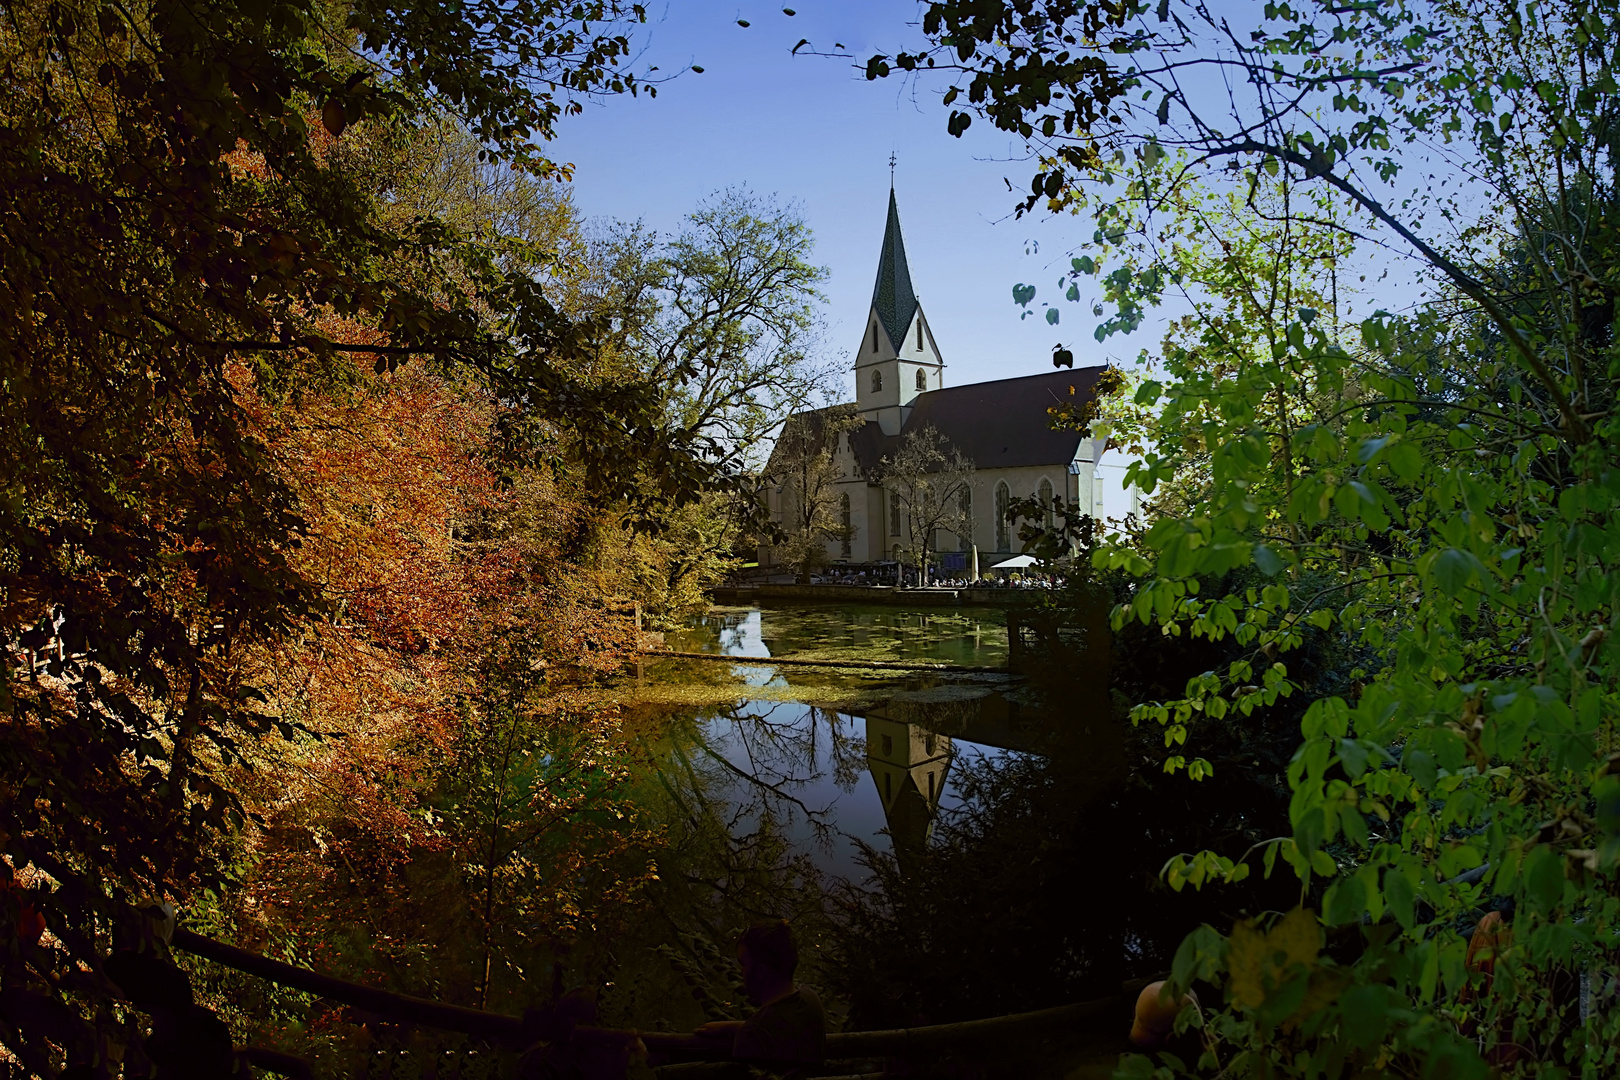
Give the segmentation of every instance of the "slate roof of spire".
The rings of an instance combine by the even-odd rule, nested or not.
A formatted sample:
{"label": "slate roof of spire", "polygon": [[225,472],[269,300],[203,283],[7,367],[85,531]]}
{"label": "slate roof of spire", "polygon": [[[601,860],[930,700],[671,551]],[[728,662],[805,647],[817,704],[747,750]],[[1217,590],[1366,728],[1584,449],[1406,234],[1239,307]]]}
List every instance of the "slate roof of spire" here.
{"label": "slate roof of spire", "polygon": [[891,188],[886,227],[872,302],[891,341],[898,347],[918,307],[907,264],[895,196]]}

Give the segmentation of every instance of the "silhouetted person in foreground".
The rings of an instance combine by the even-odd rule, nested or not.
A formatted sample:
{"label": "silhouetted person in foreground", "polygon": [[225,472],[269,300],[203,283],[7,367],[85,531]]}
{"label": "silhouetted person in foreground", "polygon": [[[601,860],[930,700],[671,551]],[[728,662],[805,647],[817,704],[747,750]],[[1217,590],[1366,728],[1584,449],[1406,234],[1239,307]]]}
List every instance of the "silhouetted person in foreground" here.
{"label": "silhouetted person in foreground", "polygon": [[827,1018],[821,1002],[811,990],[795,985],[793,978],[799,957],[786,921],[755,924],[741,936],[737,952],[749,1001],[759,1009],[748,1021],[721,1021],[702,1025],[697,1033],[709,1036],[733,1035],[732,1053],[736,1059],[784,1073],[800,1066],[819,1064],[825,1057]]}
{"label": "silhouetted person in foreground", "polygon": [[1129,1036],[1131,1044],[1140,1049],[1150,1051],[1169,1050],[1190,1064],[1198,1060],[1200,1045],[1198,1028],[1190,1029],[1178,1038],[1174,1033],[1175,1019],[1184,1008],[1199,1009],[1198,997],[1189,990],[1177,997],[1169,996],[1165,980],[1148,984],[1140,993],[1136,1002],[1134,1020]]}

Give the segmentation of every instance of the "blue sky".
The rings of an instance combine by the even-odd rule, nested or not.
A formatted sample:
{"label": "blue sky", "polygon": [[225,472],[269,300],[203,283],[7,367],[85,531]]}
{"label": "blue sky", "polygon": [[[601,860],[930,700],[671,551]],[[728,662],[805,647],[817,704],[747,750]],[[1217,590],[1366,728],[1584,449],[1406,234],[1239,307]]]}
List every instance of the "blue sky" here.
{"label": "blue sky", "polygon": [[[1091,233],[1090,219],[1038,213],[1016,221],[1007,179],[1021,196],[1035,170],[1021,142],[979,119],[960,140],[948,135],[939,95],[946,83],[915,85],[896,77],[869,83],[864,76],[865,57],[922,46],[917,0],[707,0],[654,4],[634,36],[641,53],[633,69],[668,78],[656,98],[623,96],[586,105],[583,115],[565,119],[550,150],[556,159],[575,165],[575,201],[587,217],[635,220],[669,232],[707,195],[733,184],[798,203],[817,238],[817,261],[828,268],[825,350],[841,365],[857,346],[868,310],[886,212],[891,151],[898,157],[895,181],[913,280],[947,363],[947,386],[1049,371],[1052,346],[1061,340],[1081,365],[1130,360],[1159,343],[1166,311],[1135,333],[1100,345],[1090,337],[1094,322],[1082,305],[1059,303],[1064,321],[1054,329],[1036,314],[1023,321],[1011,295],[1014,283],[1034,283],[1040,290],[1033,308],[1060,298],[1055,279]],[[1383,305],[1400,311],[1426,292],[1410,258],[1365,246],[1342,279],[1346,317]],[[819,51],[849,53],[848,59],[791,53],[801,37]],[[1424,182],[1420,170],[1400,181],[1407,195]],[[1355,272],[1366,272],[1366,286],[1350,284]],[[1395,202],[1402,190],[1375,191]]]}
{"label": "blue sky", "polygon": [[[1011,218],[1015,199],[1002,178],[1024,192],[1034,169],[1019,143],[980,121],[961,140],[948,136],[937,94],[892,78],[868,83],[858,65],[869,55],[920,44],[919,6],[909,0],[692,1],[650,6],[648,24],[636,34],[644,49],[638,70],[657,64],[663,76],[697,63],[704,73],[686,72],[660,88],[656,99],[625,97],[587,106],[583,115],[565,121],[550,152],[575,166],[575,199],[586,216],[642,220],[658,230],[672,230],[707,193],[737,184],[799,203],[817,238],[817,260],[829,269],[826,347],[841,359],[856,348],[870,300],[887,204],[890,152],[898,157],[895,182],[913,279],[948,365],[948,386],[1050,370],[1050,348],[1060,339],[1075,350],[1077,364],[1100,363],[1111,353],[1134,355],[1151,337],[1146,332],[1099,347],[1079,318],[1053,329],[1036,316],[1022,321],[1010,293],[1015,282],[1030,281],[1050,300],[1066,248],[1088,231],[1080,219]],[[790,55],[801,37],[828,52],[839,42],[856,60]]]}

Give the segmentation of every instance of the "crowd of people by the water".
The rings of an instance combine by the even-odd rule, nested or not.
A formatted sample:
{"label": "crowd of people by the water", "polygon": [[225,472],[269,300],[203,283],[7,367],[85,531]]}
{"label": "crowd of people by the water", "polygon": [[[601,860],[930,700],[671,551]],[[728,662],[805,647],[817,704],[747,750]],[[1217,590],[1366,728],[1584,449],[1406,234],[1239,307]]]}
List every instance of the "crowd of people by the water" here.
{"label": "crowd of people by the water", "polygon": [[973,579],[963,578],[936,578],[929,581],[926,587],[933,588],[961,589],[970,588],[997,589],[1049,589],[1061,587],[1064,579],[1060,576],[1049,576],[1029,574],[1012,574],[1012,575]]}
{"label": "crowd of people by the water", "polygon": [[[855,586],[899,586],[905,588],[956,589],[1014,589],[1031,590],[1060,588],[1064,583],[1063,575],[1032,572],[983,575],[977,578],[962,574],[931,574],[926,584],[919,587],[917,571],[913,568],[890,565],[847,569],[836,568],[812,575],[810,583]],[[784,574],[781,581],[793,580]]]}

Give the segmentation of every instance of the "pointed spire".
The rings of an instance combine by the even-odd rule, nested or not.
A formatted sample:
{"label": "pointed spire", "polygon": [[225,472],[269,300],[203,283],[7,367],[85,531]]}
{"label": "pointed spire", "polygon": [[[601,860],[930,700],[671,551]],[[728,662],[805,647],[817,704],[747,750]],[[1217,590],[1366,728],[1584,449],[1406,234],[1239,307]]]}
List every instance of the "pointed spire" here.
{"label": "pointed spire", "polygon": [[892,343],[898,348],[918,306],[908,269],[895,196],[891,188],[886,228],[872,303]]}

